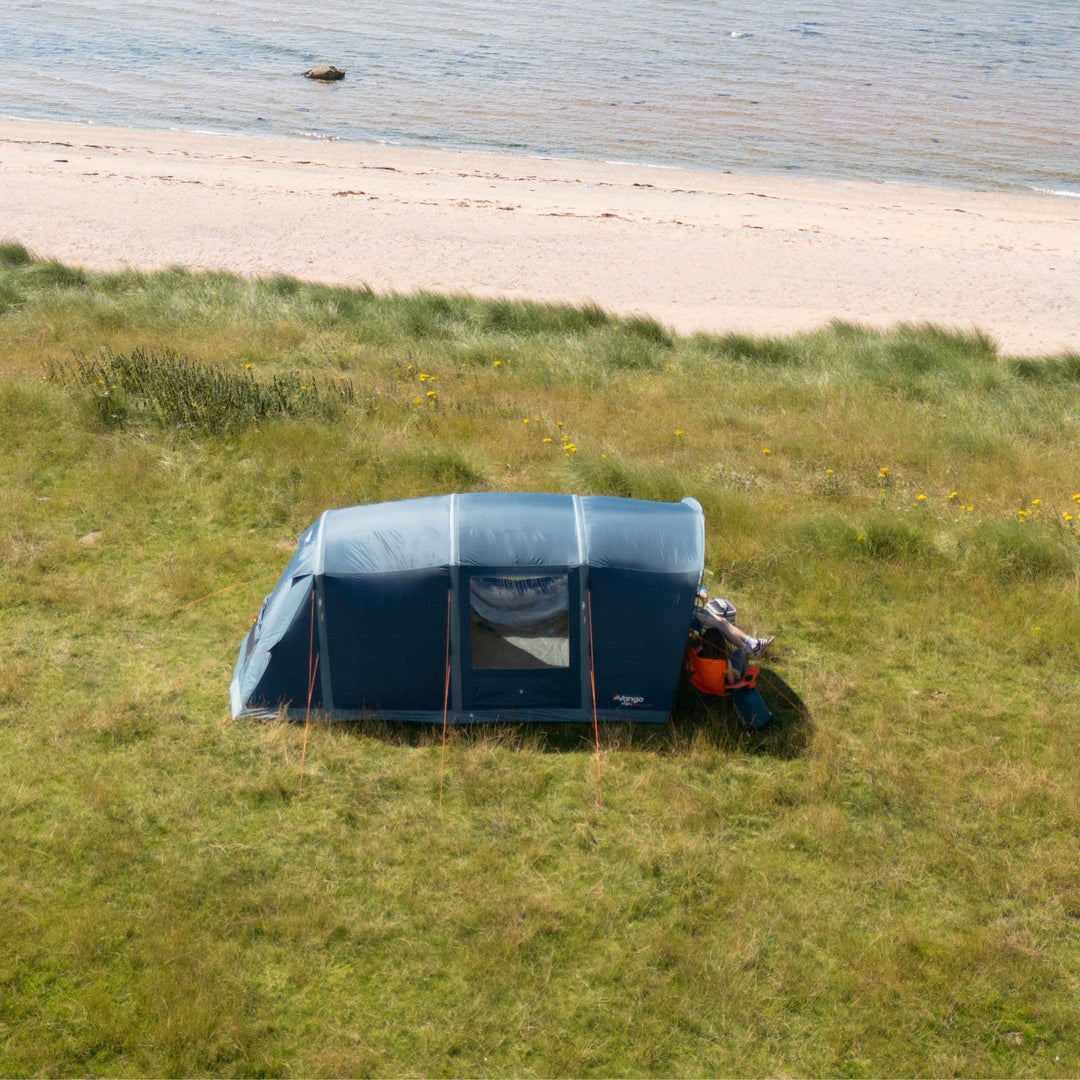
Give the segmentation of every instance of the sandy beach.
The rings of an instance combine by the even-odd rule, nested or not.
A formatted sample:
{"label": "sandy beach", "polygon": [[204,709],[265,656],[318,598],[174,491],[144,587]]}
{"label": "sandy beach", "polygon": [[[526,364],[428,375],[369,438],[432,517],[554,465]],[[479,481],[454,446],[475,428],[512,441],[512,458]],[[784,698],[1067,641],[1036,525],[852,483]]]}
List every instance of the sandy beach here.
{"label": "sandy beach", "polygon": [[260,276],[279,274],[388,292],[431,290],[599,305],[614,312],[648,314],[676,330],[778,334],[812,329],[835,318],[885,327],[898,322],[924,322],[989,333],[1006,353],[1032,355],[1080,349],[1080,200],[1052,195],[794,179],[309,140],[281,141],[170,131],[147,131],[0,119],[0,239],[23,243],[37,255],[93,269],[158,268],[174,265]]}

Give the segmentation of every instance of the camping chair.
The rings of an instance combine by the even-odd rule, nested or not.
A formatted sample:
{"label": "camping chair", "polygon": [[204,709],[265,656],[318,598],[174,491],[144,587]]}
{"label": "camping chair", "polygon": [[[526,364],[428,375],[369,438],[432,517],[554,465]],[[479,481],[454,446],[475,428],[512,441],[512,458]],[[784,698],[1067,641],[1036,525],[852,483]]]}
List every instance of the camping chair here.
{"label": "camping chair", "polygon": [[740,680],[730,683],[726,679],[729,663],[727,644],[717,634],[706,631],[696,642],[692,641],[687,654],[687,668],[691,683],[700,694],[731,699],[741,721],[750,729],[759,730],[771,723],[771,714],[755,685],[760,669],[757,665],[746,665]]}
{"label": "camping chair", "polygon": [[756,678],[760,671],[760,667],[753,665],[746,666],[742,679],[731,683],[726,682],[729,662],[727,657],[706,657],[701,646],[691,645],[688,654],[688,667],[691,683],[701,692],[708,695],[723,697],[730,696],[733,690],[744,688],[754,689],[756,685]]}

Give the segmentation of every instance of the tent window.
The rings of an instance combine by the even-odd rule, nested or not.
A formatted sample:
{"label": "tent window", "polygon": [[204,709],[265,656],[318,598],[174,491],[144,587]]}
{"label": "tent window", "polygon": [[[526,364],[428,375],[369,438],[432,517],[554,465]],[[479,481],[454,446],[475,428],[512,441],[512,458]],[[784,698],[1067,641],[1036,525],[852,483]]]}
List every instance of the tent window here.
{"label": "tent window", "polygon": [[545,668],[568,668],[570,660],[568,578],[565,574],[531,575],[474,576],[470,579],[471,631],[471,665],[473,669],[515,670]]}

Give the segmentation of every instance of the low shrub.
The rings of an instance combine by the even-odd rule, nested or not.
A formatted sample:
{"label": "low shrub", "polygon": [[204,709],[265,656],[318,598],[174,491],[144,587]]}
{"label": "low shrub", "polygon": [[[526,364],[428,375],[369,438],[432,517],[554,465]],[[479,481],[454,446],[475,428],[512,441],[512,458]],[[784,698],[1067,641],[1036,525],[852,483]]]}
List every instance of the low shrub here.
{"label": "low shrub", "polygon": [[128,353],[115,353],[106,347],[97,358],[45,365],[48,380],[87,391],[94,414],[105,427],[122,427],[135,421],[154,422],[164,427],[223,433],[267,419],[305,417],[338,418],[357,398],[351,382],[346,379],[322,380],[315,376],[275,374],[269,382],[259,381],[249,372],[232,371],[217,365],[201,365],[166,348],[159,351],[137,348]]}

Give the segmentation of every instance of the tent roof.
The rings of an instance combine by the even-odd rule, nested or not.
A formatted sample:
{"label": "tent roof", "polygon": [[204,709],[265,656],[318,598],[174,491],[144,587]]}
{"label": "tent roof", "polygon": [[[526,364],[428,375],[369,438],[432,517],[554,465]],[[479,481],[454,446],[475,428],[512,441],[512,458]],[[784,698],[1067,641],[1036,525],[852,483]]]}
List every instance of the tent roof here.
{"label": "tent roof", "polygon": [[526,569],[585,565],[664,573],[700,572],[704,554],[704,521],[700,505],[691,498],[673,504],[612,497],[522,493],[473,493],[428,497],[326,511],[300,538],[298,549],[286,573],[375,574],[455,566],[518,567]]}

